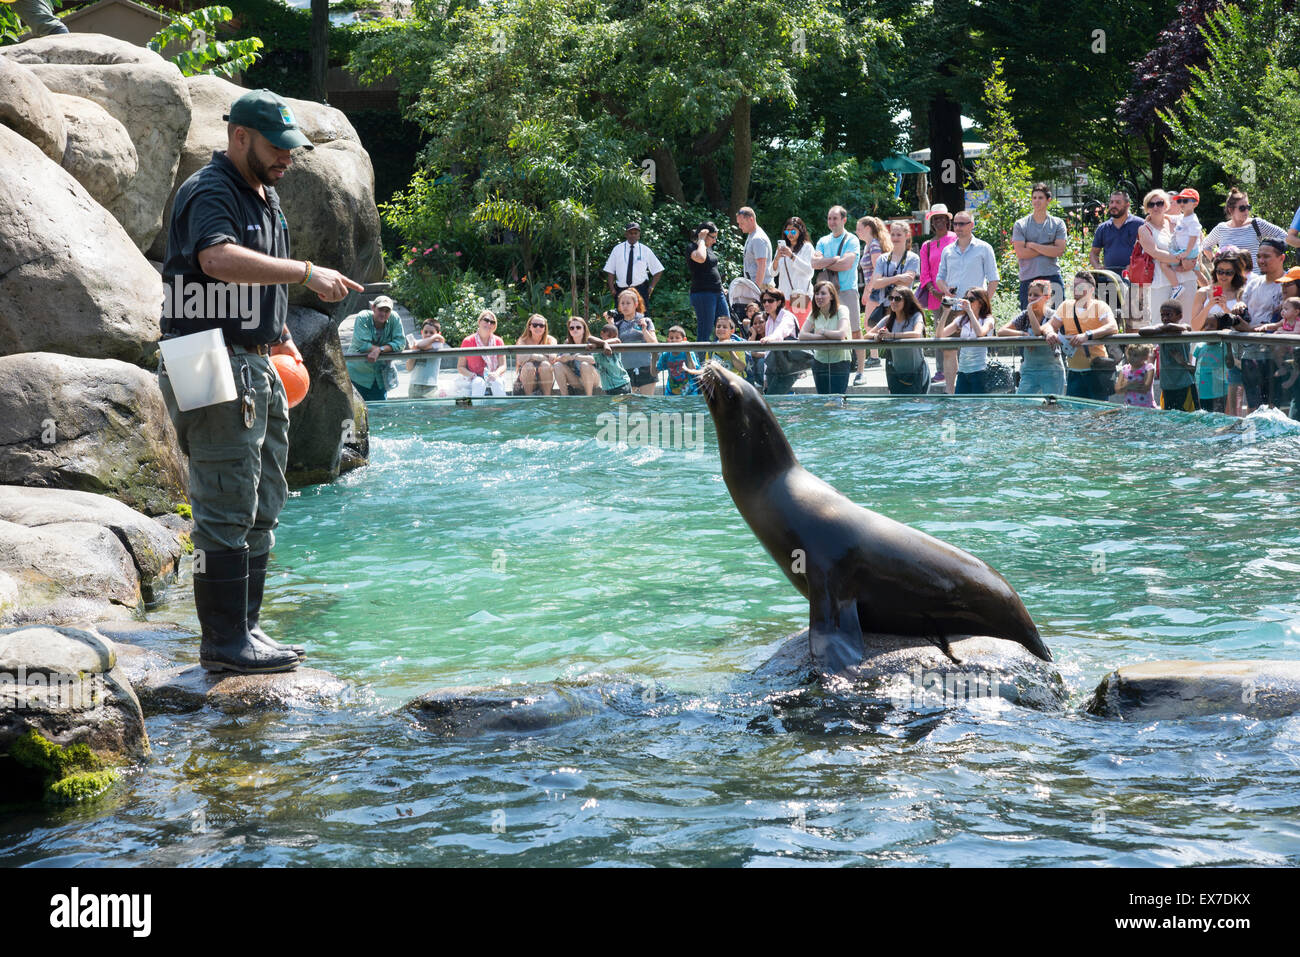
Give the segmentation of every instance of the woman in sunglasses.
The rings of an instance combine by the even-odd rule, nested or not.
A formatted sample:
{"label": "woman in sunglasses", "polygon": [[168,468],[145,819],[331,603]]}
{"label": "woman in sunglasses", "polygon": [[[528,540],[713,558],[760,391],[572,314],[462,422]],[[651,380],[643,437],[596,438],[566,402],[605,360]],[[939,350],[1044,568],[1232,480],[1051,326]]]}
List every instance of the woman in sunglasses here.
{"label": "woman in sunglasses", "polygon": [[[1236,320],[1233,314],[1245,305],[1241,298],[1247,279],[1243,258],[1231,251],[1217,254],[1213,266],[1212,284],[1199,290],[1190,323],[1192,331],[1211,331],[1230,328],[1245,332],[1249,326]],[[1240,415],[1241,376],[1229,344],[1221,342],[1199,344],[1196,349],[1197,373],[1197,387],[1201,407],[1207,411],[1225,412],[1231,415]],[[1235,368],[1236,376],[1230,375]]]}
{"label": "woman in sunglasses", "polygon": [[[758,341],[769,343],[798,338],[799,328],[797,317],[786,307],[786,297],[781,290],[768,286],[762,293],[761,302],[764,320],[755,325],[763,330]],[[761,360],[763,373],[765,394],[778,395],[789,394],[802,372],[788,373],[776,373],[767,362],[768,353],[764,353]]]}
{"label": "woman in sunglasses", "polygon": [[783,292],[787,301],[796,295],[805,296],[811,303],[813,270],[812,257],[814,249],[805,224],[800,217],[794,216],[789,218],[784,226],[774,254],[774,270],[776,283]]}
{"label": "woman in sunglasses", "polygon": [[[570,353],[560,356],[554,367],[556,371],[556,381],[562,393],[576,394],[579,389],[588,397],[592,396],[600,380],[594,357],[587,354]],[[589,345],[590,333],[586,320],[577,316],[570,316],[567,325],[567,337],[563,344],[568,345]]]}
{"label": "woman in sunglasses", "polygon": [[[504,382],[505,358],[502,354],[462,356],[458,361],[458,375],[454,385],[455,395],[480,397],[490,392],[494,396],[504,397],[507,393]],[[494,333],[497,327],[497,316],[490,310],[483,310],[478,317],[476,332],[466,337],[461,343],[460,349],[496,346],[504,346],[503,340]]]}
{"label": "woman in sunglasses", "polygon": [[[554,365],[555,355],[539,354],[518,356],[516,392],[524,396],[533,395],[538,390],[545,396],[551,396],[555,378]],[[517,341],[516,345],[556,345],[556,339],[548,333],[545,318],[539,314],[534,314],[529,317],[524,331]]]}
{"label": "woman in sunglasses", "polygon": [[[885,317],[872,330],[869,337],[882,341],[923,338],[925,334],[925,313],[908,286],[894,286],[887,294],[885,302],[887,310]],[[925,394],[929,392],[931,376],[929,367],[920,348],[893,348],[885,351],[885,372],[890,395],[908,395]]]}
{"label": "woman in sunglasses", "polygon": [[1229,193],[1225,205],[1226,220],[1212,228],[1206,238],[1204,246],[1209,249],[1233,246],[1250,251],[1252,258],[1252,269],[1258,269],[1257,253],[1261,239],[1271,238],[1286,241],[1287,231],[1266,220],[1252,216],[1252,207],[1248,196],[1243,190],[1234,187]]}
{"label": "woman in sunglasses", "polygon": [[[994,324],[990,297],[985,289],[975,288],[969,290],[963,298],[958,300],[941,332],[941,337],[976,338],[991,337],[994,333]],[[986,394],[987,347],[975,346],[958,349],[955,386],[953,394]]]}
{"label": "woman in sunglasses", "polygon": [[1189,294],[1183,308],[1185,313],[1191,309],[1191,297],[1195,291],[1195,273],[1174,274],[1171,282],[1171,270],[1161,269],[1161,263],[1172,267],[1181,258],[1173,252],[1175,223],[1171,215],[1171,197],[1163,189],[1152,189],[1144,198],[1143,203],[1146,219],[1138,231],[1138,241],[1143,249],[1156,263],[1153,279],[1147,286],[1143,316],[1144,324],[1153,324],[1158,321],[1159,306],[1171,299],[1185,297],[1172,295],[1172,290],[1181,284],[1188,287]]}

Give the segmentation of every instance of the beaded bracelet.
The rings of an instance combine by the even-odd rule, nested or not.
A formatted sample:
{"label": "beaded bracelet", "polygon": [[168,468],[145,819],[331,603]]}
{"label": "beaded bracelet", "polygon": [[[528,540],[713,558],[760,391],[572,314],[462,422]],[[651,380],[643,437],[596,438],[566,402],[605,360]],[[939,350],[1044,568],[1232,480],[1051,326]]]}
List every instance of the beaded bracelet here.
{"label": "beaded bracelet", "polygon": [[308,285],[313,271],[313,265],[310,260],[305,260],[305,271],[304,276],[300,283],[302,285]]}

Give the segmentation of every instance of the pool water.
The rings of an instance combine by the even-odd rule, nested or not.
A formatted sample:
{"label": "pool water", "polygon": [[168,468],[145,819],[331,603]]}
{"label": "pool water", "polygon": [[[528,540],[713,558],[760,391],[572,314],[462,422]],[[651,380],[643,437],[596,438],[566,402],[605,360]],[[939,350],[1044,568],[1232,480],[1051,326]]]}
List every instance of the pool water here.
{"label": "pool water", "polygon": [[[721,480],[711,422],[673,447],[617,443],[617,416],[703,411],[696,399],[506,401],[465,407],[421,402],[372,405],[371,467],[293,495],[283,514],[263,611],[268,631],[311,646],[310,663],[354,682],[354,695],[342,710],[234,717],[209,712],[149,718],[154,759],[95,807],[0,817],[0,854],[6,862],[121,865],[678,864],[1160,865],[1300,862],[1300,718],[1261,721],[1237,715],[1136,724],[1007,707],[911,711],[858,709],[760,684],[747,675],[807,621],[807,607],[744,525]],[[1117,665],[1155,659],[1300,658],[1300,431],[1273,417],[1238,425],[1223,417],[987,400],[835,400],[801,397],[773,402],[802,464],[853,499],[981,556],[1015,585],[1055,656],[1076,705]],[[401,706],[436,687],[627,680],[655,690],[632,706],[535,732],[441,739],[412,722]],[[180,585],[151,617],[194,622],[189,588]]]}

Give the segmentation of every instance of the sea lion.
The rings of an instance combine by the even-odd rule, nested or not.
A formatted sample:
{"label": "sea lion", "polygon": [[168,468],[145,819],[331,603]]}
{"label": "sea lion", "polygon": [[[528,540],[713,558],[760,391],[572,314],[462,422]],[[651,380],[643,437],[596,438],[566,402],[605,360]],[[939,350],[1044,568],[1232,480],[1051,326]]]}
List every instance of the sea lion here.
{"label": "sea lion", "polygon": [[724,480],[739,511],[765,548],[810,605],[809,643],[813,662],[826,675],[841,673],[863,661],[864,633],[922,637],[937,644],[951,658],[948,638],[964,635],[987,635],[1019,643],[1043,661],[1053,660],[1020,598],[1003,577],[979,559],[951,545],[856,504],[800,466],[780,426],[761,394],[749,382],[712,362],[697,377],[716,428]]}

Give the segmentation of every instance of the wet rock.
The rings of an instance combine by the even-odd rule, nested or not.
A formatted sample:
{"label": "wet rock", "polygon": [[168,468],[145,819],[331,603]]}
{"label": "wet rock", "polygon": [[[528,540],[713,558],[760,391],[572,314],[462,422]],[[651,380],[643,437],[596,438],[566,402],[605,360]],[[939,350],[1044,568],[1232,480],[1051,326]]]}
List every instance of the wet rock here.
{"label": "wet rock", "polygon": [[143,684],[145,680],[155,673],[174,669],[174,664],[170,659],[159,653],[139,646],[115,641],[113,645],[116,655],[118,667],[133,689]]}
{"label": "wet rock", "polygon": [[0,354],[43,351],[140,363],[155,353],[163,291],[161,280],[120,225],[67,171],[48,159],[35,145],[0,125],[0,277]]}
{"label": "wet rock", "polygon": [[32,528],[55,527],[67,522],[94,523],[110,530],[127,550],[135,567],[142,594],[146,601],[156,600],[165,584],[174,577],[184,549],[176,534],[161,524],[118,501],[107,496],[69,490],[0,486],[0,520]]}
{"label": "wet rock", "polygon": [[163,210],[172,190],[181,153],[191,121],[191,103],[184,78],[177,67],[149,49],[99,34],[75,34],[38,38],[5,49],[1,55],[26,65],[49,90],[93,100],[122,125],[132,142],[139,164],[125,191],[126,200],[120,208],[121,224],[140,252],[148,249],[163,229]]}
{"label": "wet rock", "polygon": [[1170,719],[1232,713],[1258,718],[1282,717],[1300,712],[1300,661],[1247,660],[1222,662],[1158,661],[1123,666],[1102,679],[1093,695],[1083,707],[1087,713],[1104,717],[1141,721]]}
{"label": "wet rock", "polygon": [[187,500],[188,471],[154,374],[124,362],[39,352],[0,357],[0,483],[105,494],[148,514],[162,514]]}
{"label": "wet rock", "polygon": [[426,729],[443,736],[469,736],[498,732],[526,733],[550,728],[575,720],[611,711],[638,710],[638,703],[657,700],[650,686],[621,682],[594,682],[583,684],[536,683],[488,688],[454,687],[429,692],[411,702],[405,709]]}
{"label": "wet rock", "polygon": [[[1069,695],[1057,667],[1034,656],[1018,643],[989,636],[969,636],[951,639],[950,647],[959,664],[949,659],[934,645],[922,639],[905,636],[866,635],[866,656],[852,675],[828,679],[827,686],[838,693],[869,698],[900,708],[917,709],[958,706],[995,698],[1038,710],[1062,710]],[[806,630],[787,640],[775,654],[755,671],[754,677],[769,683],[784,683],[792,686],[809,681],[815,675]]]}
{"label": "wet rock", "polygon": [[304,360],[311,382],[307,397],[290,412],[289,447],[287,477],[292,486],[330,482],[342,472],[344,452],[349,449],[349,468],[366,463],[356,462],[361,445],[368,451],[368,435],[363,400],[361,418],[357,416],[355,391],[348,374],[337,330],[331,318],[320,312],[298,306],[290,306],[287,322]]}
{"label": "wet rock", "polygon": [[15,584],[11,599],[0,607],[0,624],[68,624],[90,620],[129,616],[139,610],[142,599],[138,575],[129,551],[111,529],[90,522],[67,522],[33,528],[0,519],[0,571]]}
{"label": "wet rock", "polygon": [[100,793],[115,778],[110,769],[140,761],[150,754],[141,706],[117,660],[114,646],[101,636],[82,628],[42,627],[0,629],[0,798],[23,800],[44,794],[47,799],[79,800]]}
{"label": "wet rock", "polygon": [[0,57],[0,124],[8,127],[35,145],[57,164],[63,160],[67,139],[63,115],[52,93],[41,82],[29,68],[19,63]]}
{"label": "wet rock", "polygon": [[196,664],[188,667],[177,667],[149,672],[135,688],[147,713],[194,711],[207,706],[227,713],[240,713],[252,711],[337,708],[345,703],[351,691],[350,684],[324,671],[303,667],[287,673],[263,675],[237,675],[226,673],[209,673]]}

